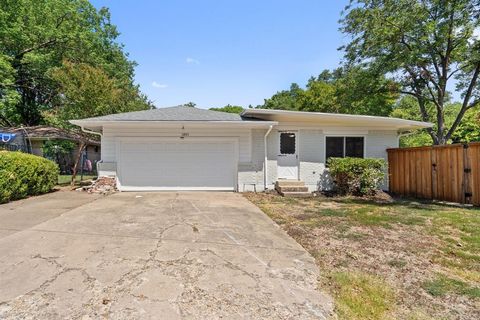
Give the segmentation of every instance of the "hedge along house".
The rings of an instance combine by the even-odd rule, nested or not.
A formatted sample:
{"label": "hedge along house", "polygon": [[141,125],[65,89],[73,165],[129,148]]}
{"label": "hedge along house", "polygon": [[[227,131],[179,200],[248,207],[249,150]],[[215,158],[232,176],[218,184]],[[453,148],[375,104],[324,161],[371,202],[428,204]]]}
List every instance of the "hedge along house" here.
{"label": "hedge along house", "polygon": [[240,115],[182,106],[143,111],[70,121],[87,132],[101,135],[101,161],[98,165],[99,175],[116,177],[119,191],[203,190],[249,191],[272,189],[277,181],[291,180],[304,182],[310,192],[329,188],[328,175],[325,164],[329,157],[358,157],[387,158],[386,148],[398,147],[400,134],[421,128],[432,127],[430,123],[383,117],[257,109],[247,109]]}

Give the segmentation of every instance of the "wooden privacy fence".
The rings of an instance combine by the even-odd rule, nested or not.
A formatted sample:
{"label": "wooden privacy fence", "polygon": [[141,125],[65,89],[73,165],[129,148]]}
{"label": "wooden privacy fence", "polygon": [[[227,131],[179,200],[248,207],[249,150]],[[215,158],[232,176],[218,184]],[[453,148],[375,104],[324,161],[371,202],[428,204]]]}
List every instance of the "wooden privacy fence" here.
{"label": "wooden privacy fence", "polygon": [[467,144],[458,144],[439,146],[388,149],[389,179],[389,191],[395,194],[414,197],[480,205],[480,143],[471,143]]}

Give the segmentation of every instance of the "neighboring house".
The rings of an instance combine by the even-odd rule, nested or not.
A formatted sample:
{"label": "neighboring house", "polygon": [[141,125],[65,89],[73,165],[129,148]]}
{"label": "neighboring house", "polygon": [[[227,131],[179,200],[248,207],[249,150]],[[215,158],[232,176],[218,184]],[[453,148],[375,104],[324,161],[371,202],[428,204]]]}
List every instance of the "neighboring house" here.
{"label": "neighboring house", "polygon": [[[19,150],[31,153],[38,156],[44,157],[44,146],[46,141],[70,141],[76,144],[70,153],[62,155],[53,160],[59,164],[62,173],[70,173],[78,154],[78,145],[80,138],[77,134],[53,127],[45,126],[33,126],[31,127],[0,128],[0,133],[9,138],[3,138],[0,142],[0,149],[4,148],[12,151]],[[84,160],[89,159],[93,165],[100,160],[100,142],[89,139],[84,152]]]}
{"label": "neighboring house", "polygon": [[302,180],[311,191],[329,188],[328,176],[325,164],[328,157],[340,157],[347,156],[381,158],[387,158],[386,148],[398,147],[399,135],[413,130],[433,126],[428,123],[392,118],[368,116],[255,109],[249,109],[238,115],[182,106],[110,115],[101,117],[70,121],[83,129],[101,133],[102,161],[99,165],[99,175],[115,175],[120,191],[175,190],[219,190],[242,191],[272,189],[277,180],[283,179]]}

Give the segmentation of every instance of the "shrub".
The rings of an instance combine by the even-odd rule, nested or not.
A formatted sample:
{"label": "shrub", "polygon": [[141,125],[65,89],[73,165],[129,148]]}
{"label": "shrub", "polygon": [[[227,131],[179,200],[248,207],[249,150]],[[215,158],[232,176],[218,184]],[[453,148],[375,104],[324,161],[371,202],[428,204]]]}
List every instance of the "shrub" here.
{"label": "shrub", "polygon": [[328,163],[329,171],[338,192],[342,194],[365,195],[372,195],[379,187],[384,178],[385,174],[386,163],[384,159],[358,158],[348,158],[329,158]]}
{"label": "shrub", "polygon": [[56,185],[58,177],[58,166],[52,161],[36,156],[19,152],[0,151],[0,203],[4,203],[13,200],[24,198],[30,195],[36,195],[46,193],[52,190]]}

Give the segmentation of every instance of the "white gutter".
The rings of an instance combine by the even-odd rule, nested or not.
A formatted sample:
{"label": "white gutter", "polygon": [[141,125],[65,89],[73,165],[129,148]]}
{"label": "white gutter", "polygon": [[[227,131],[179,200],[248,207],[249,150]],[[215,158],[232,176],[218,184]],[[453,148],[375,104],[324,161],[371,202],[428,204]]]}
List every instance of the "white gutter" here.
{"label": "white gutter", "polygon": [[101,137],[102,139],[103,137],[102,133],[97,132],[89,130],[84,128],[84,126],[80,126],[81,130],[86,133],[91,134],[97,135]]}
{"label": "white gutter", "polygon": [[267,170],[268,165],[267,160],[268,162],[267,155],[268,155],[267,152],[268,152],[267,147],[267,136],[269,135],[273,128],[273,125],[270,125],[269,128],[264,137],[264,156],[265,154],[264,161],[264,189],[267,190],[267,178],[268,168]]}
{"label": "white gutter", "polygon": [[[345,120],[352,121],[357,124],[363,123],[370,126],[377,121],[387,126],[392,125],[396,125],[400,127],[411,126],[418,128],[425,128],[432,127],[433,123],[398,118],[379,116],[332,113],[312,112],[301,111],[283,110],[261,109],[247,109],[240,115],[253,117],[261,115],[269,116],[273,121],[278,120],[289,121],[328,122],[328,120],[339,121],[338,125],[345,125]],[[290,117],[290,119],[276,119],[277,116]]]}

